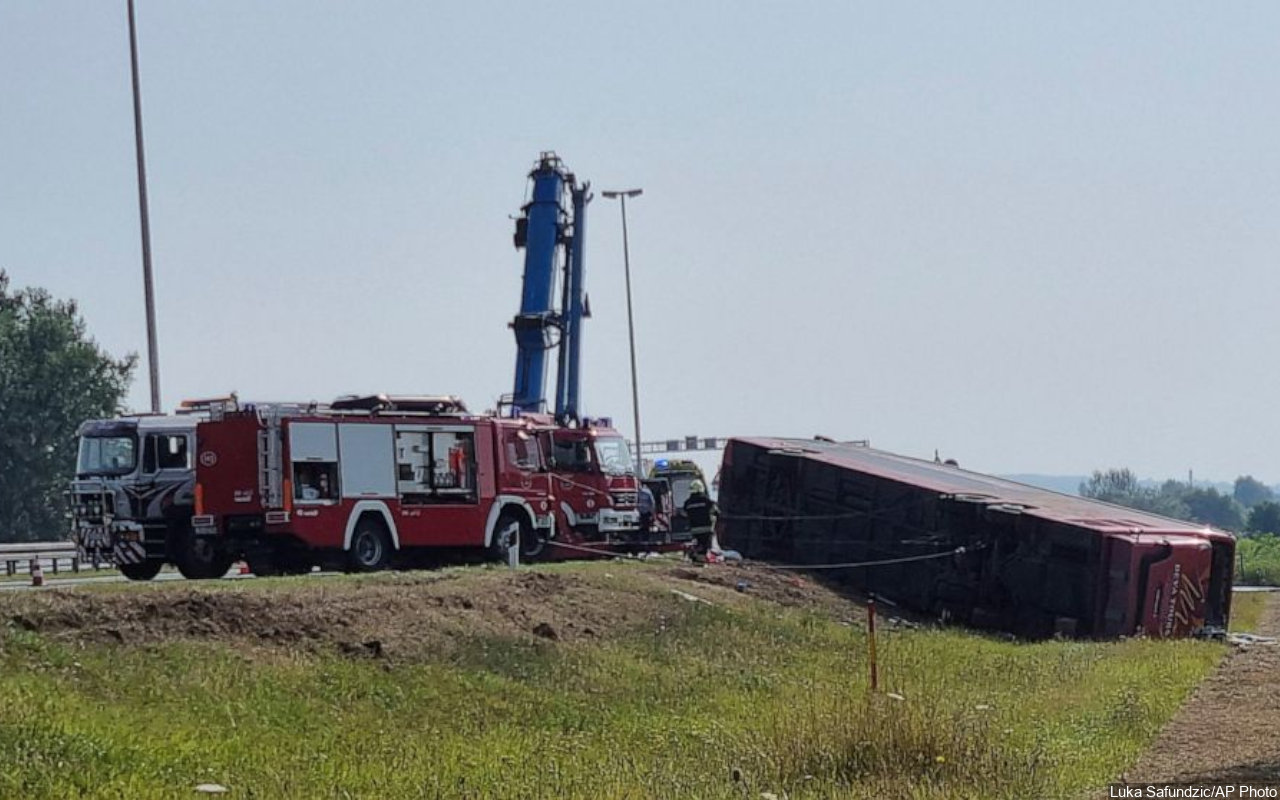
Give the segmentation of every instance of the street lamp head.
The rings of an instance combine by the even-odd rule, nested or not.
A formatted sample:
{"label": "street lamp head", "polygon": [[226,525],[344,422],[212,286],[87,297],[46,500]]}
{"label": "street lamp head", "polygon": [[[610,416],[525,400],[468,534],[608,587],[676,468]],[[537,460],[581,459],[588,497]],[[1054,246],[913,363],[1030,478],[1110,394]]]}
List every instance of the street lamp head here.
{"label": "street lamp head", "polygon": [[633,198],[642,194],[643,189],[638,188],[623,190],[608,190],[600,192],[605,199],[615,199],[619,197]]}

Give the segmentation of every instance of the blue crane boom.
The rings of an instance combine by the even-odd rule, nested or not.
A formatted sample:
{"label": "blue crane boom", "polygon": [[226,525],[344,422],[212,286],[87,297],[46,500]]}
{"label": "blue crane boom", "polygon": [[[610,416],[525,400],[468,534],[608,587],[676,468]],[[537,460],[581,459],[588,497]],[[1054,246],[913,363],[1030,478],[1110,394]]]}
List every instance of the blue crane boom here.
{"label": "blue crane boom", "polygon": [[590,198],[587,192],[588,186],[572,187],[573,233],[570,243],[562,306],[564,327],[558,372],[556,416],[563,422],[569,420],[578,421],[581,413],[580,365],[583,339],[583,321],[589,314],[586,305],[585,280],[585,239],[586,205]]}
{"label": "blue crane boom", "polygon": [[[580,184],[554,152],[543,152],[529,177],[533,185],[531,198],[516,221],[515,246],[525,250],[521,309],[511,323],[518,347],[512,403],[513,413],[529,412],[540,413],[547,411],[546,385],[549,351],[558,348],[555,415],[562,424],[578,421],[581,413],[580,368],[584,318],[589,316],[585,291],[585,237],[586,205],[590,200],[589,183]],[[558,277],[562,279],[560,305],[553,303]]]}

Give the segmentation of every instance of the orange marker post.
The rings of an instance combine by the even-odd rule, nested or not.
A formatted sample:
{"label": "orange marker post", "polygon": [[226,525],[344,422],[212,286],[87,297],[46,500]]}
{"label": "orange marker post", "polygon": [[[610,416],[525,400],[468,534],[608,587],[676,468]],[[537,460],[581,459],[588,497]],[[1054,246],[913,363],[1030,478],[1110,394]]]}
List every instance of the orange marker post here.
{"label": "orange marker post", "polygon": [[876,615],[876,610],[874,598],[870,598],[867,605],[868,621],[868,639],[870,682],[870,688],[873,692],[878,690],[877,658],[876,649],[876,629],[875,625]]}

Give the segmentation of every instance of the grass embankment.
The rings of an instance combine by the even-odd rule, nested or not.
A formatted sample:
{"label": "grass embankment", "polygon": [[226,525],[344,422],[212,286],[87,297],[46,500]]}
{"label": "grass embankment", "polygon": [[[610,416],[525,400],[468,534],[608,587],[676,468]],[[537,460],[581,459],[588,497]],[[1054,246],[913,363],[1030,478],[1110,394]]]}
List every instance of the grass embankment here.
{"label": "grass embankment", "polygon": [[1280,537],[1270,534],[1259,534],[1239,537],[1236,544],[1237,562],[1235,582],[1240,585],[1255,585],[1280,586]]}
{"label": "grass embankment", "polygon": [[[879,635],[881,694],[867,694],[866,642],[861,627],[806,608],[787,608],[727,589],[677,582],[653,568],[591,565],[562,572],[607,589],[614,602],[653,605],[659,612],[648,624],[589,640],[547,641],[512,636],[456,638],[414,658],[384,659],[189,639],[141,646],[89,643],[7,626],[0,638],[0,797],[173,797],[207,780],[227,785],[235,797],[648,798],[870,797],[1068,797],[1109,781],[1126,767],[1221,656],[1223,646],[1205,642],[1017,643],[950,630],[885,630]],[[287,592],[288,580],[267,582],[243,591]],[[716,603],[689,602],[670,592],[680,587]]]}

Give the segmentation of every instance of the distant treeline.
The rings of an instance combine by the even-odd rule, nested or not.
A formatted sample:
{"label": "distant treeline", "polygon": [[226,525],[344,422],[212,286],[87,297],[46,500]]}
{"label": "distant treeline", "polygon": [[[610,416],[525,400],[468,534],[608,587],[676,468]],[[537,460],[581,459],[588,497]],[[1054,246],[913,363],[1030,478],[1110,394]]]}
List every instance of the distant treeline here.
{"label": "distant treeline", "polygon": [[1094,471],[1091,477],[1080,485],[1079,492],[1082,496],[1105,501],[1182,520],[1208,524],[1241,534],[1280,534],[1280,505],[1272,488],[1248,475],[1238,477],[1233,484],[1233,491],[1228,494],[1210,486],[1197,486],[1175,480],[1168,480],[1157,486],[1144,484],[1127,468]]}

